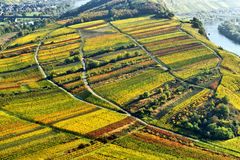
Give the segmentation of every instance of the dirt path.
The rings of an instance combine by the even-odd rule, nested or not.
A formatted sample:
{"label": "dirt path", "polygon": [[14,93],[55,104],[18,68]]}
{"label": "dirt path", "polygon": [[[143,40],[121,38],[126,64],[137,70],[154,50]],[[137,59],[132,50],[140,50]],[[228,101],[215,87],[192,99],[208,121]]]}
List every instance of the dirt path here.
{"label": "dirt path", "polygon": [[[180,134],[163,128],[149,124],[141,119],[132,115],[128,111],[124,110],[119,106],[116,106],[114,103],[114,107],[115,106],[123,111],[128,115],[131,116],[141,123],[143,125],[147,127],[151,127],[151,128],[160,130],[171,134],[177,136],[188,139],[194,143],[201,143],[211,147],[209,148],[215,148],[229,150],[229,149],[213,144],[196,139],[189,137],[190,136]],[[80,50],[82,57],[81,61],[83,66],[84,71],[82,75],[83,80],[85,85],[89,92],[90,92],[94,95],[102,100],[111,104],[112,104],[112,102],[97,94],[91,87],[88,82],[86,74],[87,71],[86,66],[86,62],[85,62],[83,49],[84,45],[84,37],[82,37],[82,39],[83,45],[82,45]],[[171,73],[169,74],[172,74],[168,68],[165,65],[149,52],[132,37],[128,35],[127,36],[131,39],[141,48],[156,62],[162,67],[160,68],[166,71]],[[198,88],[205,89],[205,87],[199,86],[192,84],[189,85],[194,86]],[[221,154],[220,152],[214,151],[210,149],[209,151]],[[118,30],[119,32],[118,28],[115,28],[116,27],[110,24],[113,27]],[[199,148],[203,149],[204,148],[200,146]],[[184,82],[186,83],[187,82],[183,81]],[[178,78],[181,81],[180,79]]]}
{"label": "dirt path", "polygon": [[86,71],[87,73],[86,61],[84,57],[84,53],[83,48],[85,44],[85,40],[83,34],[82,36],[81,31],[79,31],[80,37],[81,35],[82,43],[80,49],[81,61],[83,68],[82,77],[81,77],[87,90],[93,95],[98,98],[107,103],[113,106],[122,112],[129,116],[131,116],[128,112],[124,110],[119,106],[104,98],[96,93],[90,86],[87,79],[87,75]]}
{"label": "dirt path", "polygon": [[[133,117],[142,124],[149,127],[167,132],[180,137],[186,138],[192,141],[193,142],[197,143],[199,142],[204,143],[212,147],[217,147],[222,149],[223,147],[208,143],[182,135],[165,129],[151,125],[138,118],[131,115],[131,114],[124,110],[119,106],[102,97],[93,91],[93,89],[89,86],[86,75],[86,70],[87,72],[86,66],[85,59],[82,57],[81,62],[83,66],[84,71],[82,74],[82,78],[85,85],[88,90],[89,91],[95,96],[106,102],[115,106],[125,113],[123,114],[126,115],[131,116]],[[62,91],[67,94],[74,99],[88,104],[93,105],[93,104],[86,102],[75,96],[62,87],[52,81],[48,79],[47,80],[47,75],[40,63],[38,58],[38,54],[43,41],[46,40],[47,36],[40,41],[38,46],[35,52],[34,58],[38,67],[40,72],[45,79],[54,86],[58,87]],[[45,124],[41,122],[30,119],[27,118],[2,108],[0,110],[4,112],[9,115],[11,115],[23,120],[33,123],[38,124],[42,126],[51,128],[55,130],[76,135],[85,137],[85,135],[82,135],[78,133],[71,131],[55,127],[49,124]],[[146,51],[149,55],[163,67],[160,67],[166,71],[169,71],[168,68],[163,65],[153,56],[138,43],[139,46]],[[83,50],[84,42],[83,40],[83,42],[80,49],[81,53],[82,56],[84,56]],[[102,109],[106,109],[106,108],[99,106],[94,105],[97,107]],[[117,111],[111,110],[115,112]],[[137,42],[136,39],[135,42]]]}
{"label": "dirt path", "polygon": [[130,35],[126,33],[125,33],[118,28],[110,22],[109,23],[112,27],[114,29],[120,33],[128,37],[129,38],[137,45],[148,55],[152,58],[152,60],[156,62],[159,66],[162,69],[167,72],[171,75],[177,80],[183,83],[188,84],[193,87],[204,89],[208,89],[209,88],[205,87],[191,83],[179,77],[172,73],[171,69],[164,63],[159,59],[156,57],[150,52],[142,45],[133,37]]}
{"label": "dirt path", "polygon": [[221,71],[221,66],[223,61],[223,57],[213,49],[206,44],[202,41],[198,39],[191,34],[185,30],[183,28],[183,23],[181,22],[179,29],[179,31],[183,32],[190,36],[192,38],[201,42],[201,44],[211,51],[212,51],[215,56],[219,59],[219,61],[216,67],[216,69],[217,69],[220,76],[220,80],[218,86],[214,92],[216,93],[217,90],[222,81],[223,77],[223,75]]}
{"label": "dirt path", "polygon": [[39,59],[38,54],[40,50],[40,48],[43,43],[47,38],[48,36],[51,32],[49,33],[47,33],[49,34],[43,38],[45,39],[42,39],[39,43],[37,48],[34,54],[34,58],[40,72],[44,79],[45,79],[54,86],[58,87],[58,88],[71,97],[76,100],[80,100],[78,98],[73,95],[65,89],[52,81],[48,79],[47,75],[40,63],[38,57]]}

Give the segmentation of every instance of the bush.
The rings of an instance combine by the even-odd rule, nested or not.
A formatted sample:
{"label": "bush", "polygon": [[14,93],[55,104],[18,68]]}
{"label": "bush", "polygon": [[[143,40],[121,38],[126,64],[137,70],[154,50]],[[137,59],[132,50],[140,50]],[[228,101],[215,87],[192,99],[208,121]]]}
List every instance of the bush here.
{"label": "bush", "polygon": [[202,35],[206,36],[207,35],[202,23],[200,20],[194,17],[190,22],[191,22],[193,28],[195,28],[199,29],[198,32]]}
{"label": "bush", "polygon": [[234,137],[234,134],[232,130],[230,129],[232,128],[221,127],[217,126],[217,124],[215,123],[210,124],[208,125],[208,129],[210,133],[212,138],[215,139],[219,139],[224,140],[229,139]]}
{"label": "bush", "polygon": [[215,114],[220,118],[227,119],[229,117],[230,111],[229,107],[227,105],[223,104],[219,104],[216,108],[215,110]]}
{"label": "bush", "polygon": [[144,99],[149,97],[150,96],[149,92],[144,92],[144,94],[139,97],[142,99]]}
{"label": "bush", "polygon": [[[221,103],[223,99],[216,98],[216,96],[213,96],[207,103],[197,107],[197,108],[192,104],[187,107],[182,111],[181,111],[175,115],[172,119],[172,123],[176,125],[191,131],[201,136],[216,140],[223,140],[233,138],[236,136],[238,136],[240,127],[239,126],[239,111],[233,108],[232,109],[230,104],[225,104]],[[176,119],[178,122],[180,123],[176,123]]]}

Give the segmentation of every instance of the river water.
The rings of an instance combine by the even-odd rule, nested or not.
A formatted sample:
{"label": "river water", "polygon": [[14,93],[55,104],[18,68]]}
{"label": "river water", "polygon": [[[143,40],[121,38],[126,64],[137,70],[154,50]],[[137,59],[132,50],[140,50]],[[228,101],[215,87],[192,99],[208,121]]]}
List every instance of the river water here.
{"label": "river water", "polygon": [[74,5],[74,9],[75,8],[79,7],[85,4],[91,0],[77,0]]}
{"label": "river water", "polygon": [[205,24],[205,28],[207,33],[210,40],[219,46],[220,46],[226,50],[227,50],[236,54],[240,56],[240,44],[235,43],[231,40],[227,38],[219,33],[218,28],[219,23],[214,23],[216,24]]}

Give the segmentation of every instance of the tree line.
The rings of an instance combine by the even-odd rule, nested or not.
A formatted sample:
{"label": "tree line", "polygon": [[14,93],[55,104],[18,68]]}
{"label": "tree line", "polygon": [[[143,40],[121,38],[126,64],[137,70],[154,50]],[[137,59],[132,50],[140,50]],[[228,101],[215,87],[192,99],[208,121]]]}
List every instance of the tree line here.
{"label": "tree line", "polygon": [[218,29],[221,34],[232,40],[237,43],[240,43],[240,25],[238,25],[230,21],[226,21],[224,22],[218,26]]}
{"label": "tree line", "polygon": [[[112,20],[128,18],[139,16],[154,14],[158,18],[170,18],[174,16],[174,14],[167,9],[164,5],[158,2],[154,2],[149,0],[143,1],[131,0],[119,0],[115,1],[111,0],[97,0],[95,1],[91,1],[85,5],[74,10],[68,12],[64,14],[59,18],[63,19],[73,17],[78,17],[69,22],[69,25],[78,23],[83,22],[101,19],[105,19]],[[95,9],[90,9],[93,8]]]}

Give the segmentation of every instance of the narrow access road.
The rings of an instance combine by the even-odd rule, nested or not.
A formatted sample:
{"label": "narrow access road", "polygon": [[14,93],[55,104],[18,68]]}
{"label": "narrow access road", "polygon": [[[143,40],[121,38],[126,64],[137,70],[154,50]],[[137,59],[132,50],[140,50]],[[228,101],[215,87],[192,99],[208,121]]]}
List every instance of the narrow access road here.
{"label": "narrow access road", "polygon": [[109,25],[114,29],[120,33],[126,36],[130,39],[138,46],[149,56],[153,59],[152,60],[156,62],[162,70],[167,71],[169,71],[169,68],[157,58],[153,55],[142,45],[134,38],[130,35],[121,31],[121,30],[114,25],[110,22],[109,21]]}
{"label": "narrow access road", "polygon": [[[93,91],[93,89],[89,86],[86,75],[87,68],[86,70],[86,65],[84,57],[81,58],[81,64],[82,62],[84,72],[82,74],[83,81],[88,90],[89,91],[94,95],[104,101],[110,104],[112,104],[118,108],[122,111],[123,111],[123,114],[126,115],[130,116],[134,118],[138,121],[143,125],[150,127],[167,132],[172,134],[175,135],[186,138],[192,141],[193,142],[198,142],[205,143],[213,147],[219,147],[219,146],[201,141],[187,136],[176,133],[172,131],[161,128],[147,123],[139,118],[132,115],[127,111],[123,109],[115,104],[114,104],[108,100],[102,97]],[[45,72],[41,65],[40,64],[38,59],[38,55],[42,42],[48,37],[46,36],[39,44],[36,50],[35,55],[35,60],[41,73],[45,79],[47,77]],[[52,81],[47,79],[48,82],[57,87],[61,90],[66,93],[73,98],[80,101],[88,104],[93,105],[93,104],[87,102],[82,100],[78,97],[75,96],[69,92]],[[84,46],[84,39],[82,36],[83,40],[82,45],[81,44],[80,51],[82,56],[84,56],[83,48]],[[58,130],[67,132],[65,131],[50,125],[48,127]],[[16,117],[19,117],[21,119],[30,121],[31,123],[31,120],[18,116]],[[76,135],[80,135],[78,133],[67,131],[68,132]],[[106,108],[100,106],[94,105],[99,108],[106,109]],[[163,66],[163,69],[164,67],[166,71],[170,71],[168,69]],[[112,111],[120,114],[122,114],[116,111],[112,110],[110,110]],[[9,111],[4,110],[9,114],[12,114],[8,112]],[[40,123],[38,122],[34,122],[38,124]],[[215,151],[211,151],[217,153],[219,153]],[[143,45],[141,48],[143,47],[144,49]],[[158,61],[157,58],[156,61]],[[220,148],[224,148],[222,147],[220,147]],[[41,124],[44,125],[46,124]]]}
{"label": "narrow access road", "polygon": [[[185,30],[183,28],[183,23],[182,21],[179,28],[179,32],[180,31],[185,33],[194,39],[200,41],[202,45],[206,47],[208,49],[214,53],[212,54],[216,54],[215,55],[219,60],[218,65],[217,63],[216,69],[217,69],[220,76],[220,81],[217,88],[218,88],[222,81],[223,77],[223,73],[221,71],[221,66],[223,61],[223,57],[218,53],[216,53],[216,51],[210,47],[204,42],[198,39],[191,34]],[[217,92],[217,89],[214,91]]]}
{"label": "narrow access road", "polygon": [[124,113],[129,116],[131,116],[128,112],[124,110],[119,106],[104,98],[95,92],[90,86],[87,79],[87,75],[86,71],[87,73],[86,61],[84,57],[84,53],[83,48],[85,44],[85,40],[82,34],[81,33],[81,31],[79,31],[80,37],[81,35],[82,42],[80,49],[81,61],[83,68],[82,77],[81,77],[87,90],[93,95],[98,98],[107,103],[113,106],[119,110],[120,111]]}
{"label": "narrow access road", "polygon": [[40,48],[43,43],[48,37],[51,32],[47,34],[39,43],[36,49],[34,56],[34,58],[39,70],[43,77],[45,79],[54,86],[57,87],[64,92],[74,99],[76,100],[80,100],[78,98],[73,95],[65,89],[62,87],[61,87],[52,81],[48,79],[47,75],[40,63],[38,58],[38,54],[40,50]]}
{"label": "narrow access road", "polygon": [[193,83],[191,83],[175,75],[168,66],[156,57],[150,52],[142,45],[133,37],[130,35],[126,33],[125,33],[118,28],[110,22],[109,21],[110,26],[111,26],[120,33],[128,37],[129,38],[137,45],[148,55],[152,58],[152,60],[156,62],[159,66],[159,67],[173,76],[174,78],[183,83],[188,84],[193,87],[204,89],[208,89],[208,88],[198,85],[197,85]]}
{"label": "narrow access road", "polygon": [[[205,144],[207,145],[215,148],[215,147],[227,150],[229,150],[229,149],[221,147],[217,145],[209,143],[196,139],[189,137],[190,136],[180,134],[160,127],[149,124],[141,119],[133,115],[127,111],[123,109],[119,106],[115,106],[122,110],[123,111],[128,115],[134,118],[143,125],[149,127],[163,131],[167,132],[180,137],[189,139],[190,140],[193,142],[198,143],[200,142]],[[102,100],[111,104],[113,102],[111,102],[97,94],[98,93],[95,93],[88,83],[88,81],[86,75],[86,70],[87,72],[86,66],[86,62],[85,62],[83,49],[84,45],[84,40],[83,36],[81,36],[82,38],[83,44],[81,48],[80,52],[82,56],[81,62],[82,62],[83,67],[84,71],[82,75],[83,80],[85,85],[89,92],[90,92],[94,95]],[[142,46],[133,38],[130,38],[133,40],[142,47],[147,54],[148,52],[150,56],[155,59],[155,62],[160,62],[155,58],[157,57],[152,56],[151,53],[150,53]],[[222,154],[219,152],[211,150],[211,152]],[[171,72],[166,68],[165,67],[166,71]],[[199,88],[205,88],[203,87],[195,86]],[[80,34],[82,33],[79,30]],[[128,35],[129,39],[131,36],[129,37]],[[115,28],[114,25],[113,27]],[[203,147],[198,147],[201,148]]]}
{"label": "narrow access road", "polygon": [[[39,55],[40,48],[42,44],[48,37],[48,35],[52,32],[49,32],[39,43],[37,48],[34,54],[34,58],[39,70],[43,77],[45,79],[54,86],[58,88],[65,93],[75,100],[80,101],[87,104],[96,106],[97,108],[106,109],[106,108],[96,105],[93,104],[85,101],[81,99],[81,98],[74,95],[68,91],[64,88],[60,86],[54,82],[48,79],[47,75],[40,63],[38,57],[38,53]],[[121,113],[114,110],[108,109],[114,112],[118,112],[117,113],[126,115],[126,113],[125,112]],[[128,113],[127,115],[129,115]],[[81,47],[82,49],[82,46]]]}

